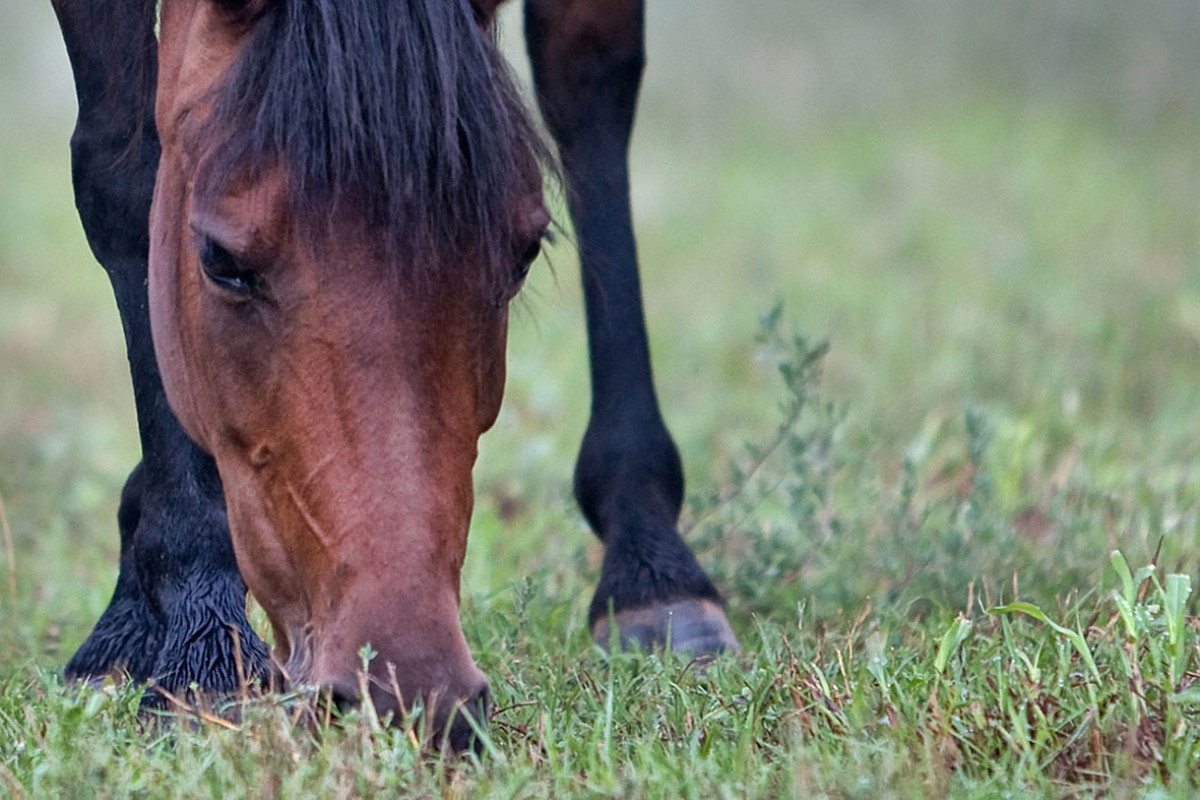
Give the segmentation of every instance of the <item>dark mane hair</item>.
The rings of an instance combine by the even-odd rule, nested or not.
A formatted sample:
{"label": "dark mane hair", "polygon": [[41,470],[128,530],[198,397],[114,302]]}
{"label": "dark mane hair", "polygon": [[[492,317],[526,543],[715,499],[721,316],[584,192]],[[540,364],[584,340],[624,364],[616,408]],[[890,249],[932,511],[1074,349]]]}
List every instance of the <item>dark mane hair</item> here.
{"label": "dark mane hair", "polygon": [[329,205],[350,198],[381,233],[388,248],[421,266],[446,259],[447,253],[484,259],[491,279],[507,281],[514,258],[514,204],[520,192],[528,191],[529,154],[545,165],[547,152],[490,34],[480,29],[468,0],[274,0],[254,23],[255,30],[217,93],[208,131],[219,144],[210,177],[218,186],[244,171],[253,174],[276,163],[286,165],[293,213],[312,223],[328,218]]}

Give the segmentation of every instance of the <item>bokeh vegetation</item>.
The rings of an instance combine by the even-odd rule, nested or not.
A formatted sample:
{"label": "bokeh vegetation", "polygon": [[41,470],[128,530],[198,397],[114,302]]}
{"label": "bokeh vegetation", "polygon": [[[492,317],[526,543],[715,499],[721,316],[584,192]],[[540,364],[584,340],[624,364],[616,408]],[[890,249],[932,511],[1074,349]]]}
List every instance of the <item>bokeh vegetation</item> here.
{"label": "bokeh vegetation", "polygon": [[[583,628],[600,551],[569,500],[570,470],[588,408],[582,315],[569,236],[538,266],[514,312],[507,402],[477,467],[478,507],[465,573],[464,627],[497,695],[490,753],[480,765],[434,766],[414,752],[404,731],[378,730],[368,716],[314,734],[290,723],[287,704],[267,701],[232,730],[209,722],[163,729],[137,721],[135,688],[77,695],[62,688],[58,671],[105,605],[116,576],[116,494],[138,456],[119,325],[104,277],[87,252],[71,203],[66,160],[73,94],[48,4],[17,4],[0,27],[0,487],[16,555],[0,581],[0,796],[256,795],[763,796],[1195,795],[1199,746],[1195,605],[1182,576],[1196,576],[1200,541],[1200,7],[1189,0],[1005,0],[996,3],[655,0],[649,4],[649,67],[633,157],[638,230],[660,397],[689,469],[688,536],[723,587],[746,652],[702,675],[674,657],[601,656]],[[506,10],[505,42],[520,63],[516,8]]]}

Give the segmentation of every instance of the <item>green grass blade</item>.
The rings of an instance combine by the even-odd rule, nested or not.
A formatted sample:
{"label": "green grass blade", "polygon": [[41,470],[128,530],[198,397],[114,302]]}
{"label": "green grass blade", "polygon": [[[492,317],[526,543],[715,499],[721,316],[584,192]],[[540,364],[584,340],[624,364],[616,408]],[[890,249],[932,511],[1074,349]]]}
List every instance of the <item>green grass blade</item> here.
{"label": "green grass blade", "polygon": [[1006,605],[989,608],[986,613],[993,614],[1005,614],[1020,613],[1031,617],[1041,622],[1070,641],[1085,664],[1092,678],[1099,684],[1100,674],[1090,649],[1083,635],[1078,632],[1065,627],[1051,620],[1036,606],[1027,602],[1015,602]]}

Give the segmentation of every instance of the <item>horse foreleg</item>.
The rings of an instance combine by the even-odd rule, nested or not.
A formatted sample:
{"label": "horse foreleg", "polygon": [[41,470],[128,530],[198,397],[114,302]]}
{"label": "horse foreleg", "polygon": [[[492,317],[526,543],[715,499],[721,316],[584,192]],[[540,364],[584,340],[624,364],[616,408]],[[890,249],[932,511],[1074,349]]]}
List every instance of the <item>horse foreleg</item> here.
{"label": "horse foreleg", "polygon": [[[185,690],[192,684],[221,693],[238,689],[238,661],[247,678],[264,673],[270,663],[266,648],[245,622],[246,590],[236,566],[215,464],[186,437],[167,405],[152,346],[147,297],[148,217],[159,153],[152,112],[155,77],[154,1],[140,0],[54,3],[75,77],[79,114],[71,145],[75,199],[88,242],[112,282],[125,333],[144,459],[127,481],[118,517],[121,534],[120,572],[112,600],[93,631],[68,664],[67,675],[81,680],[123,670],[139,681],[152,678],[171,691]],[[241,653],[235,653],[234,641],[241,640]]]}
{"label": "horse foreleg", "polygon": [[664,645],[698,654],[738,648],[717,591],[679,534],[677,523],[683,495],[683,472],[678,452],[663,421],[654,390],[632,226],[629,191],[628,149],[644,60],[643,3],[639,0],[526,0],[526,32],[540,108],[559,149],[578,246],[586,306],[592,385],[591,416],[576,466],[575,495],[586,518],[605,546],[601,577],[588,614],[594,638],[607,646],[615,623],[622,644]]}

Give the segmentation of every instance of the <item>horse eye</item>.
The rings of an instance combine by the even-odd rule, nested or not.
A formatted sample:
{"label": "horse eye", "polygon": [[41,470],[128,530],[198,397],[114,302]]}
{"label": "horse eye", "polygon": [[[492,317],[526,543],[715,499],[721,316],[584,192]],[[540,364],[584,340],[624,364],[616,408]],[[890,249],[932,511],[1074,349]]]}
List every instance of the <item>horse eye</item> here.
{"label": "horse eye", "polygon": [[541,239],[535,239],[523,252],[518,262],[515,274],[515,283],[519,283],[525,279],[533,263],[541,253]]}
{"label": "horse eye", "polygon": [[199,246],[199,256],[203,272],[207,279],[220,288],[245,296],[251,296],[257,293],[260,285],[258,273],[241,266],[234,255],[209,237],[203,237]]}

